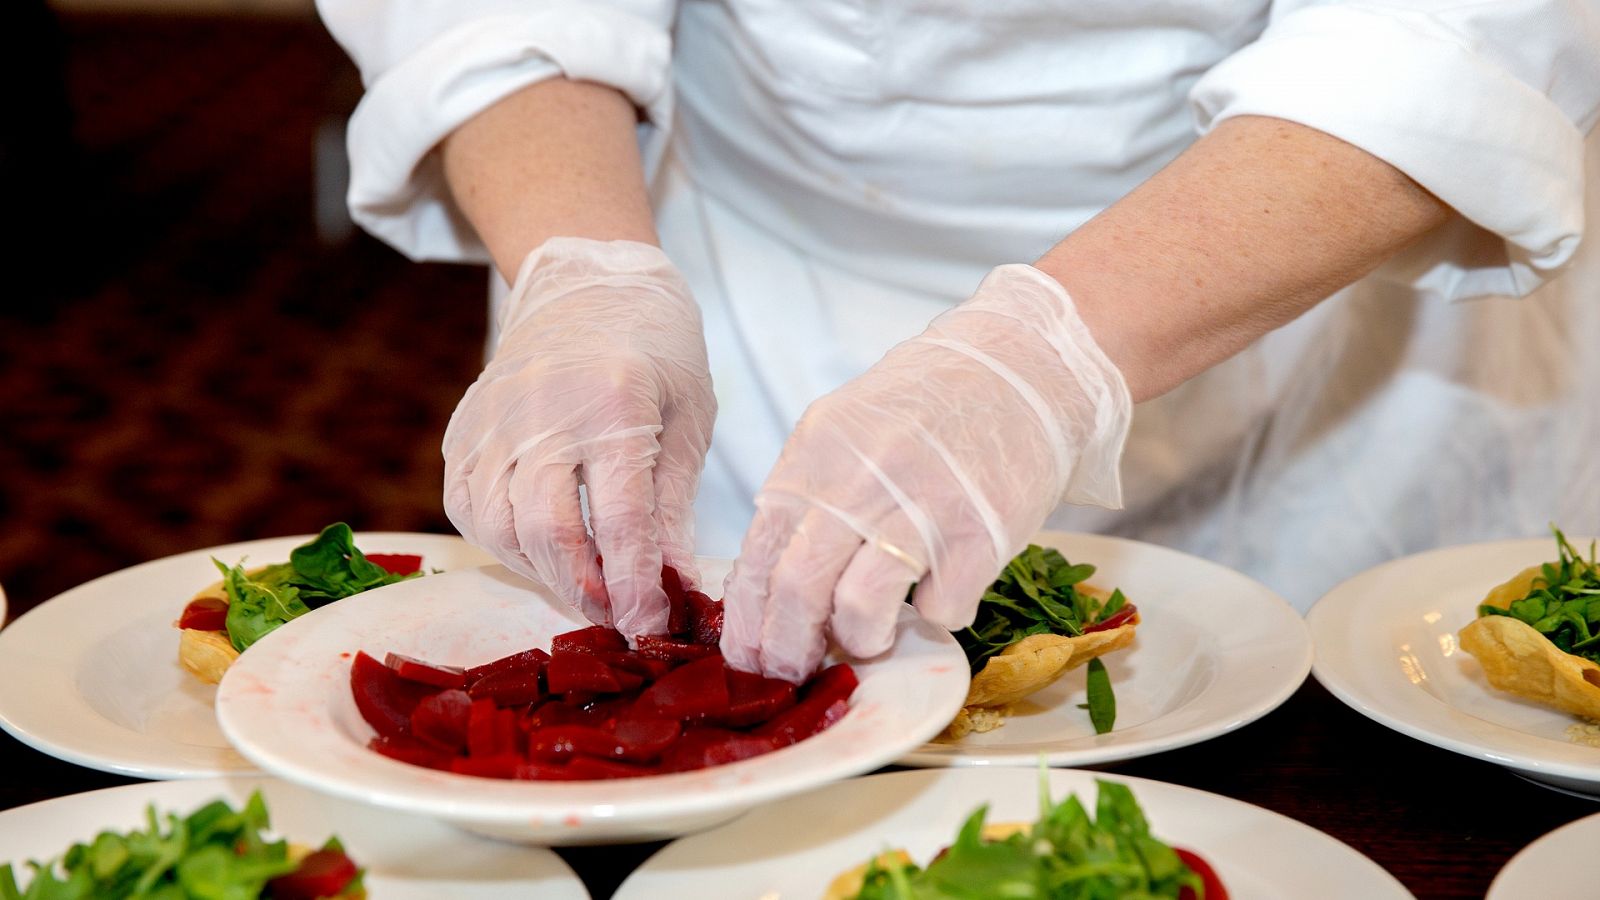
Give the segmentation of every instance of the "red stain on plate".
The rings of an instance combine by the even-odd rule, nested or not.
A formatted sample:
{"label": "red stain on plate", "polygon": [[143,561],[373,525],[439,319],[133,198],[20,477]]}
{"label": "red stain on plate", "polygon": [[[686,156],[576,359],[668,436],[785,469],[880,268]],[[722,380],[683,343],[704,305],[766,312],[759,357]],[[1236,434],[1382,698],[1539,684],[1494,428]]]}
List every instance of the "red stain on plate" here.
{"label": "red stain on plate", "polygon": [[582,820],[575,814],[569,814],[563,819],[563,823],[566,827],[575,828],[582,826]]}
{"label": "red stain on plate", "polygon": [[349,652],[341,652],[338,657],[341,659],[347,660],[352,658],[352,654]]}

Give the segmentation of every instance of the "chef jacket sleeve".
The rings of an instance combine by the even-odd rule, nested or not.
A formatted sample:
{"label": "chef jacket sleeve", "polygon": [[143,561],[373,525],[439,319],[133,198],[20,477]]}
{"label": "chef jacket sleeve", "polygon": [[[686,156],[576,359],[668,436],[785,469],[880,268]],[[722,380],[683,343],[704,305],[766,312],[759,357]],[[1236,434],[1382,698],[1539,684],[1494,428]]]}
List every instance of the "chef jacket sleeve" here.
{"label": "chef jacket sleeve", "polygon": [[458,126],[511,93],[549,77],[562,76],[614,86],[646,112],[641,131],[647,162],[654,158],[670,115],[670,30],[677,0],[317,0],[318,10],[333,35],[359,66],[366,92],[348,122],[347,143],[351,166],[348,201],[354,220],[413,259],[487,261],[487,250],[451,198],[435,146]]}
{"label": "chef jacket sleeve", "polygon": [[1460,215],[1385,266],[1378,274],[1451,299],[1494,294],[1523,295],[1558,273],[1572,256],[1583,231],[1584,137],[1600,116],[1600,4],[1593,0],[1401,0],[1358,2],[1277,1],[1263,35],[1203,75],[1190,94],[1202,132],[1233,115],[1261,115],[1295,121],[1356,145],[1409,175]]}

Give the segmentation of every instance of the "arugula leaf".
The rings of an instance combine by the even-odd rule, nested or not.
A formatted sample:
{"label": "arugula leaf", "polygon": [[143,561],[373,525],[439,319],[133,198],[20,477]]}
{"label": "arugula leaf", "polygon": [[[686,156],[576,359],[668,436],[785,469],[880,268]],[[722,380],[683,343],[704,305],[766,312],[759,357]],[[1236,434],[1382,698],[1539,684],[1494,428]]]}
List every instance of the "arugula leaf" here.
{"label": "arugula leaf", "polygon": [[124,833],[102,832],[89,842],[74,844],[54,863],[29,862],[33,874],[26,890],[19,890],[11,865],[0,865],[0,900],[258,900],[270,879],[295,871],[298,865],[290,860],[286,841],[268,841],[263,832],[269,827],[266,806],[259,793],[254,793],[238,811],[223,801],[211,802],[183,818],[176,815],[158,816],[153,806],[146,809],[146,827]]}
{"label": "arugula leaf", "polygon": [[1091,721],[1097,734],[1105,734],[1112,730],[1116,716],[1116,704],[1110,677],[1105,665],[1099,657],[1090,660],[1087,666],[1087,706]]}
{"label": "arugula leaf", "polygon": [[1563,651],[1600,663],[1600,601],[1600,567],[1597,563],[1595,545],[1591,543],[1587,561],[1558,528],[1552,524],[1551,529],[1557,541],[1558,560],[1545,563],[1525,596],[1512,601],[1506,610],[1485,604],[1478,606],[1478,616],[1500,615],[1515,618],[1533,627]]}
{"label": "arugula leaf", "polygon": [[1041,812],[1033,827],[998,841],[981,838],[988,807],[980,807],[965,820],[953,844],[927,866],[869,863],[857,900],[982,900],[986,898],[1112,898],[1138,900],[1172,900],[1186,887],[1203,897],[1203,885],[1199,876],[1186,866],[1171,847],[1151,835],[1148,824],[1131,791],[1123,784],[1097,780],[1098,796],[1094,818],[1073,794],[1053,805],[1044,775],[1041,771]]}

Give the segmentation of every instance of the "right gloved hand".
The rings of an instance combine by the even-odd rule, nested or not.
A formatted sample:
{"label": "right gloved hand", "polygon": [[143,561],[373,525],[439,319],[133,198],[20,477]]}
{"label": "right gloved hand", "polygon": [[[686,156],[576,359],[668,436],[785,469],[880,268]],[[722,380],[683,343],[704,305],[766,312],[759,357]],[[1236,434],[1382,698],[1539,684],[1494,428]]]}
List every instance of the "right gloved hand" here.
{"label": "right gloved hand", "polygon": [[[444,436],[446,514],[464,537],[518,573],[542,582],[596,623],[613,625],[627,637],[667,632],[668,604],[659,579],[663,562],[677,568],[687,587],[699,584],[693,555],[692,508],[716,412],[699,313],[681,276],[657,247],[635,242],[553,238],[534,250],[523,263],[501,316],[500,338],[491,360],[457,406]],[[586,494],[590,521],[586,527],[580,503],[580,483]]]}

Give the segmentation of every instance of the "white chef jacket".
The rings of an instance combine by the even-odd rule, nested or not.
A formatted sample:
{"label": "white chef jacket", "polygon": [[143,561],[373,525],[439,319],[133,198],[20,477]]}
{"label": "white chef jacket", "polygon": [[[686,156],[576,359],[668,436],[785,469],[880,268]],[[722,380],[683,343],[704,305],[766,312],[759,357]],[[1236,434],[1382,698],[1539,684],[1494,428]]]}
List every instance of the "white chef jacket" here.
{"label": "white chef jacket", "polygon": [[1120,534],[1188,550],[1257,576],[1303,609],[1339,580],[1387,558],[1444,544],[1539,533],[1553,520],[1573,533],[1600,533],[1600,252],[1580,242],[1586,209],[1600,209],[1600,140],[1584,142],[1600,113],[1600,0],[1270,2],[1236,0],[318,0],[326,23],[360,66],[368,92],[350,121],[351,209],[361,225],[416,259],[487,260],[485,249],[450,198],[434,148],[456,126],[514,90],[556,74],[615,86],[645,110],[644,140],[662,241],[702,304],[720,412],[697,510],[701,552],[730,557],[753,511],[752,498],[806,404],[864,369],[971,291],[994,264],[1030,260],[1159,169],[1217,121],[1246,113],[1288,118],[1339,137],[1399,167],[1459,213],[1450,223],[1361,282],[1171,393],[1137,407],[1123,462],[1124,510],[1061,507],[1051,526]]}

